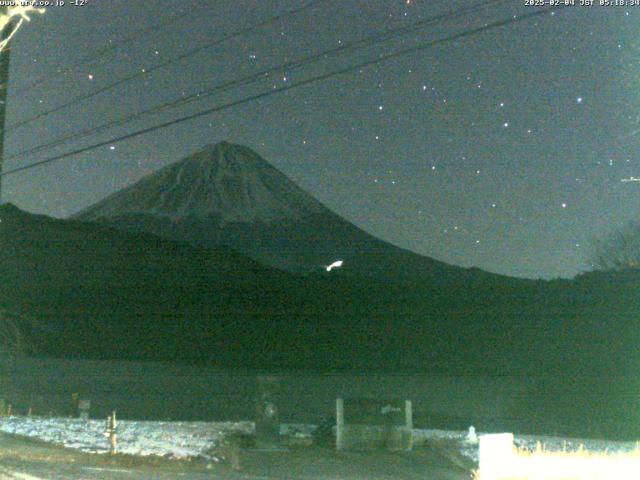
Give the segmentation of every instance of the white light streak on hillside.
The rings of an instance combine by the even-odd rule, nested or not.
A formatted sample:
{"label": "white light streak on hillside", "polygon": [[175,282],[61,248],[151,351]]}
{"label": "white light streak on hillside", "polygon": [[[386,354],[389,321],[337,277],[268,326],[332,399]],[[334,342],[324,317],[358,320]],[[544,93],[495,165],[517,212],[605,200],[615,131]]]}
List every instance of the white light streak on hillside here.
{"label": "white light streak on hillside", "polygon": [[325,267],[327,272],[330,272],[332,269],[341,267],[343,265],[343,261],[342,260],[338,260]]}

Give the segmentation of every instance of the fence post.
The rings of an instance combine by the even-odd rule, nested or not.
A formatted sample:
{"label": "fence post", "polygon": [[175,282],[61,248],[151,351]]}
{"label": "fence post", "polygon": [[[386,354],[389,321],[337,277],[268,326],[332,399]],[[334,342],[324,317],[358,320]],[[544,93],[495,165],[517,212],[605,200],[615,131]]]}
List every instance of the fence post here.
{"label": "fence post", "polygon": [[413,423],[412,404],[412,400],[405,400],[405,426],[407,430],[408,438],[408,442],[407,449],[412,451],[413,445]]}
{"label": "fence post", "polygon": [[109,437],[110,441],[110,454],[113,455],[116,453],[117,443],[117,428],[116,413],[114,410],[108,418],[107,423],[107,433]]}
{"label": "fence post", "polygon": [[336,403],[336,449],[339,451],[344,449],[344,400],[341,398],[337,398]]}

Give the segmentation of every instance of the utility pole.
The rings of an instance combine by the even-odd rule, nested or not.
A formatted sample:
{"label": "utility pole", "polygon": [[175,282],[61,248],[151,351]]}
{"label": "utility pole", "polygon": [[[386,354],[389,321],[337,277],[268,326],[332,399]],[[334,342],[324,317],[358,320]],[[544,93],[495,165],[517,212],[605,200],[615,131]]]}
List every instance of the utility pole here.
{"label": "utility pole", "polygon": [[[10,56],[11,47],[8,46],[0,51],[0,175],[3,170],[4,147],[6,106],[9,76]],[[3,41],[9,36],[15,27],[15,20],[12,19],[0,33],[0,37]],[[0,7],[0,15],[7,15],[8,6]],[[2,176],[0,176],[0,205],[2,202]]]}

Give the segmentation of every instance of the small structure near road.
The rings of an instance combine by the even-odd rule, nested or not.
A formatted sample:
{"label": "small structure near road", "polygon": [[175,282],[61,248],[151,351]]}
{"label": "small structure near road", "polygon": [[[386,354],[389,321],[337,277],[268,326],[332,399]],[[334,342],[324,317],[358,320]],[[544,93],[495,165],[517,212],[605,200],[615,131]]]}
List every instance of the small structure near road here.
{"label": "small structure near road", "polygon": [[81,419],[85,420],[89,420],[89,413],[91,406],[91,401],[88,399],[80,399],[78,402],[78,417]]}
{"label": "small structure near road", "polygon": [[268,445],[277,445],[279,441],[279,417],[278,400],[280,389],[280,382],[278,377],[265,375],[267,376],[258,376],[257,381],[256,415],[255,418],[255,431],[257,443],[264,447]]}
{"label": "small structure near road", "polygon": [[408,400],[358,399],[346,399],[338,398],[336,402],[336,450],[357,449],[384,449],[392,451],[410,451],[413,446],[413,429],[412,402]]}

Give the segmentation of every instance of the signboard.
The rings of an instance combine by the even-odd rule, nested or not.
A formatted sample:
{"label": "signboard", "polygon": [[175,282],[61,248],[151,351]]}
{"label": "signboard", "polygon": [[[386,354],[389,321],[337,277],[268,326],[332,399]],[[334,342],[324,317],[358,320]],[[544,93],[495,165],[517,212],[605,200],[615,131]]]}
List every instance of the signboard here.
{"label": "signboard", "polygon": [[353,399],[344,399],[344,406],[345,416],[344,418],[345,424],[354,425],[402,426],[406,424],[405,408],[405,400],[398,400],[359,398]]}
{"label": "signboard", "polygon": [[336,446],[337,450],[352,449],[363,449],[382,448],[393,451],[408,451],[412,449],[413,443],[413,433],[412,404],[410,400],[380,399],[366,399],[362,398],[348,399],[337,398],[336,403]]}

